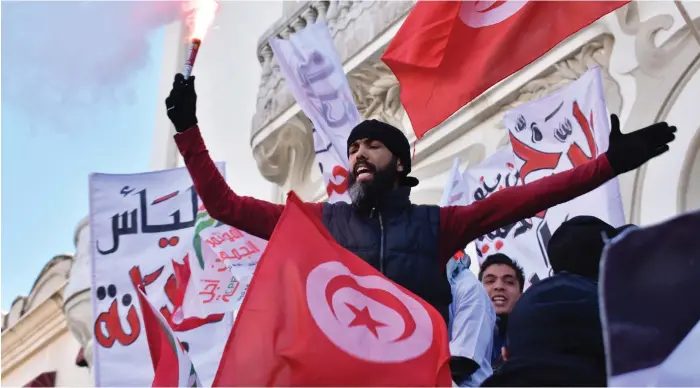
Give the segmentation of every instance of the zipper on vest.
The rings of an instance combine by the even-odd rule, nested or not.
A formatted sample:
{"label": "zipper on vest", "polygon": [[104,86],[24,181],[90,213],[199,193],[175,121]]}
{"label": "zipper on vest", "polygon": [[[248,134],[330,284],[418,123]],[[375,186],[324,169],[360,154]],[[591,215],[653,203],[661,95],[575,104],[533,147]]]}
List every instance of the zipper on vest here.
{"label": "zipper on vest", "polygon": [[384,249],[385,237],[383,223],[383,219],[381,213],[382,212],[378,212],[378,216],[380,227],[380,234],[381,232],[380,239],[380,271],[383,275],[384,273]]}

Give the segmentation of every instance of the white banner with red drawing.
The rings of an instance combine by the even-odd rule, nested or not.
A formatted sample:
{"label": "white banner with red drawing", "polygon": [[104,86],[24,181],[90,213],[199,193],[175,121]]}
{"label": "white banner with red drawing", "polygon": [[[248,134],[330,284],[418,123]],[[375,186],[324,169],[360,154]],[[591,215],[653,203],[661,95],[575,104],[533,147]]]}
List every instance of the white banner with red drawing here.
{"label": "white banner with red drawing", "polygon": [[[439,206],[443,207],[448,206],[464,206],[469,204],[469,189],[462,174],[459,169],[461,161],[459,157],[455,157],[453,164],[448,176],[448,182],[444,190]],[[460,269],[468,268],[473,264],[471,261],[476,249],[474,243],[469,243],[464,249],[456,253],[451,260],[447,263],[446,270],[447,276],[450,281],[453,281],[452,276],[456,267],[465,267]],[[478,266],[474,266],[474,272],[478,275]]]}
{"label": "white banner with red drawing", "polygon": [[[523,268],[525,272],[526,284],[548,276],[549,269],[539,250],[533,226],[537,221],[533,219],[525,219],[481,236],[476,241],[476,252],[480,264],[489,256],[496,253],[502,253],[517,261]],[[463,175],[465,184],[468,189],[467,199],[470,204],[483,200],[498,191],[510,187],[521,185],[519,181],[519,174],[515,167],[513,153],[509,148],[504,147],[478,165],[467,169]]]}
{"label": "white banner with red drawing", "polygon": [[317,162],[323,175],[329,202],[333,203],[338,201],[351,202],[347,192],[349,164],[347,154],[347,140],[352,129],[362,120],[357,109],[334,42],[327,25],[323,22],[316,22],[293,34],[287,39],[271,38],[269,42],[286,81],[286,85],[305,114],[311,121],[314,127],[314,142]]}
{"label": "white banner with red drawing", "polygon": [[[142,283],[150,302],[161,312],[187,350],[204,385],[210,385],[216,372],[222,351],[233,323],[234,312],[242,299],[260,253],[266,244],[238,231],[233,231],[209,217],[196,194],[190,176],[185,168],[147,173],[119,175],[93,173],[90,177],[90,223],[92,254],[92,276],[94,331],[93,361],[96,386],[150,386],[153,380],[153,371],[135,286]],[[234,236],[219,242],[216,234],[221,232]],[[223,172],[224,164],[217,164],[218,168]],[[217,248],[229,249],[224,254]]]}
{"label": "white banner with red drawing", "polygon": [[[504,148],[479,165],[466,171],[465,178],[470,188],[470,202],[478,201],[505,187],[530,183],[544,177],[571,169],[595,158],[607,150],[610,132],[608,115],[605,103],[600,69],[596,67],[583,74],[578,80],[543,98],[521,105],[506,112],[504,122],[510,133],[511,147]],[[526,273],[527,284],[549,275],[550,270],[546,247],[552,234],[565,220],[580,215],[592,215],[616,227],[624,224],[624,213],[617,179],[613,179],[590,193],[547,210],[529,219],[523,220],[485,235],[477,241],[477,251],[482,262],[489,254],[501,252],[520,262]]]}

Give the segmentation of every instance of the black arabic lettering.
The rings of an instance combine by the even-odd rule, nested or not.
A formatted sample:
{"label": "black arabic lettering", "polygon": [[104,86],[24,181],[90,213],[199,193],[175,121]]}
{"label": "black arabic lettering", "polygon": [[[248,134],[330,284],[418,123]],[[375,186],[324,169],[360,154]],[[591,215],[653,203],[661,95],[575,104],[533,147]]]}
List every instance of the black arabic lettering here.
{"label": "black arabic lettering", "polygon": [[529,219],[525,219],[520,221],[519,221],[495,230],[488,233],[479,237],[478,240],[481,242],[488,238],[489,240],[502,239],[506,239],[509,235],[512,230],[515,229],[512,237],[514,238],[532,229],[533,225]]}
{"label": "black arabic lettering", "polygon": [[484,178],[481,179],[483,188],[477,188],[474,194],[474,200],[479,201],[485,199],[490,194],[495,191],[501,182],[502,176],[499,172],[495,179],[495,183],[492,187],[488,186]]}
{"label": "black arabic lettering", "polygon": [[121,189],[120,194],[124,196],[125,198],[128,194],[132,193],[135,189],[127,185],[128,186],[125,186]]}
{"label": "black arabic lettering", "polygon": [[310,56],[309,60],[307,62],[300,65],[298,72],[302,81],[302,87],[309,89],[312,84],[327,78],[333,73],[333,63],[327,61],[323,55],[317,51],[313,51]]}
{"label": "black arabic lettering", "polygon": [[97,249],[100,254],[107,255],[116,252],[119,246],[119,242],[120,236],[125,235],[136,234],[138,233],[137,218],[137,211],[133,209],[133,211],[120,214],[115,214],[112,218],[111,227],[112,225],[112,232],[113,248],[106,250],[102,250],[98,240],[97,244]]}
{"label": "black arabic lettering", "polygon": [[[334,72],[334,63],[328,60],[320,53],[315,51],[311,53],[309,60],[299,66],[298,72],[302,81],[302,86],[307,94],[314,103],[314,107],[321,115],[329,127],[336,128],[346,125],[353,119],[352,110],[344,100],[337,89],[321,92],[314,89],[313,85],[331,76]],[[296,54],[301,57],[300,53]]]}
{"label": "black arabic lettering", "polygon": [[[346,125],[350,120],[347,107],[343,102],[338,99],[339,95],[338,91],[335,90],[329,93],[321,94],[317,96],[320,101],[320,108],[314,104],[314,105],[317,110],[323,117],[328,126],[332,128],[337,128]],[[335,120],[333,116],[334,111],[342,111],[342,116]],[[340,102],[341,107],[333,110],[333,104]]]}
{"label": "black arabic lettering", "polygon": [[559,141],[563,143],[566,142],[567,138],[571,135],[573,131],[573,127],[571,122],[569,118],[565,118],[564,122],[559,125],[554,132],[554,137]]}
{"label": "black arabic lettering", "polygon": [[531,221],[529,219],[525,219],[518,222],[519,226],[515,229],[513,236],[514,238],[519,236],[523,234],[532,229],[533,225]]}
{"label": "black arabic lettering", "polygon": [[511,187],[516,186],[519,179],[520,178],[519,171],[516,170],[514,174],[510,173],[506,175],[505,182],[505,187],[507,188]]}
{"label": "black arabic lettering", "polygon": [[140,197],[141,221],[141,233],[160,233],[184,229],[192,227],[195,225],[198,206],[198,198],[193,186],[188,189],[191,193],[192,217],[192,221],[182,222],[181,223],[180,210],[177,210],[170,215],[173,219],[173,223],[168,224],[150,225],[148,223],[146,189],[143,190],[138,193]]}

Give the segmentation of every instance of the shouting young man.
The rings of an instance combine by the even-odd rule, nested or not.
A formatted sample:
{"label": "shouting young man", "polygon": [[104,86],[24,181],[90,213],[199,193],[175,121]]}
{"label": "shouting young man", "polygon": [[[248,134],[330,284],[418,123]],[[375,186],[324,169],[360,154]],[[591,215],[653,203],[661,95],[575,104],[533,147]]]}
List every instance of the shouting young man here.
{"label": "shouting young man", "polygon": [[[392,280],[408,289],[435,307],[448,321],[451,290],[444,272],[448,260],[475,238],[587,193],[618,175],[632,170],[668,150],[668,145],[674,138],[675,127],[659,123],[629,134],[620,134],[617,117],[613,116],[609,152],[581,166],[531,183],[502,190],[477,203],[467,206],[440,207],[433,205],[412,205],[409,199],[411,188],[418,184],[418,179],[409,176],[411,169],[410,145],[404,134],[394,126],[374,120],[364,121],[352,130],[347,142],[350,169],[349,173],[353,203],[308,203],[309,208],[319,217],[338,243],[366,261]],[[263,239],[269,239],[285,206],[235,194],[227,184],[208,154],[197,124],[196,109],[195,76],[187,80],[179,73],[175,77],[172,91],[166,101],[167,113],[177,132],[175,139],[198,193],[211,217]]]}

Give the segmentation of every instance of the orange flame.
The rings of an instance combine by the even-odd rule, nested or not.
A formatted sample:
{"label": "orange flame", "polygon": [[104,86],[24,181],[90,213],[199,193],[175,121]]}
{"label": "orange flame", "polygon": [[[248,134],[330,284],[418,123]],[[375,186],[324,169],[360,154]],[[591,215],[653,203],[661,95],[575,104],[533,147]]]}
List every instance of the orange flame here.
{"label": "orange flame", "polygon": [[210,26],[212,25],[219,7],[219,0],[188,0],[185,6],[186,7],[185,11],[189,13],[188,22],[190,30],[189,40],[196,39],[203,39]]}

